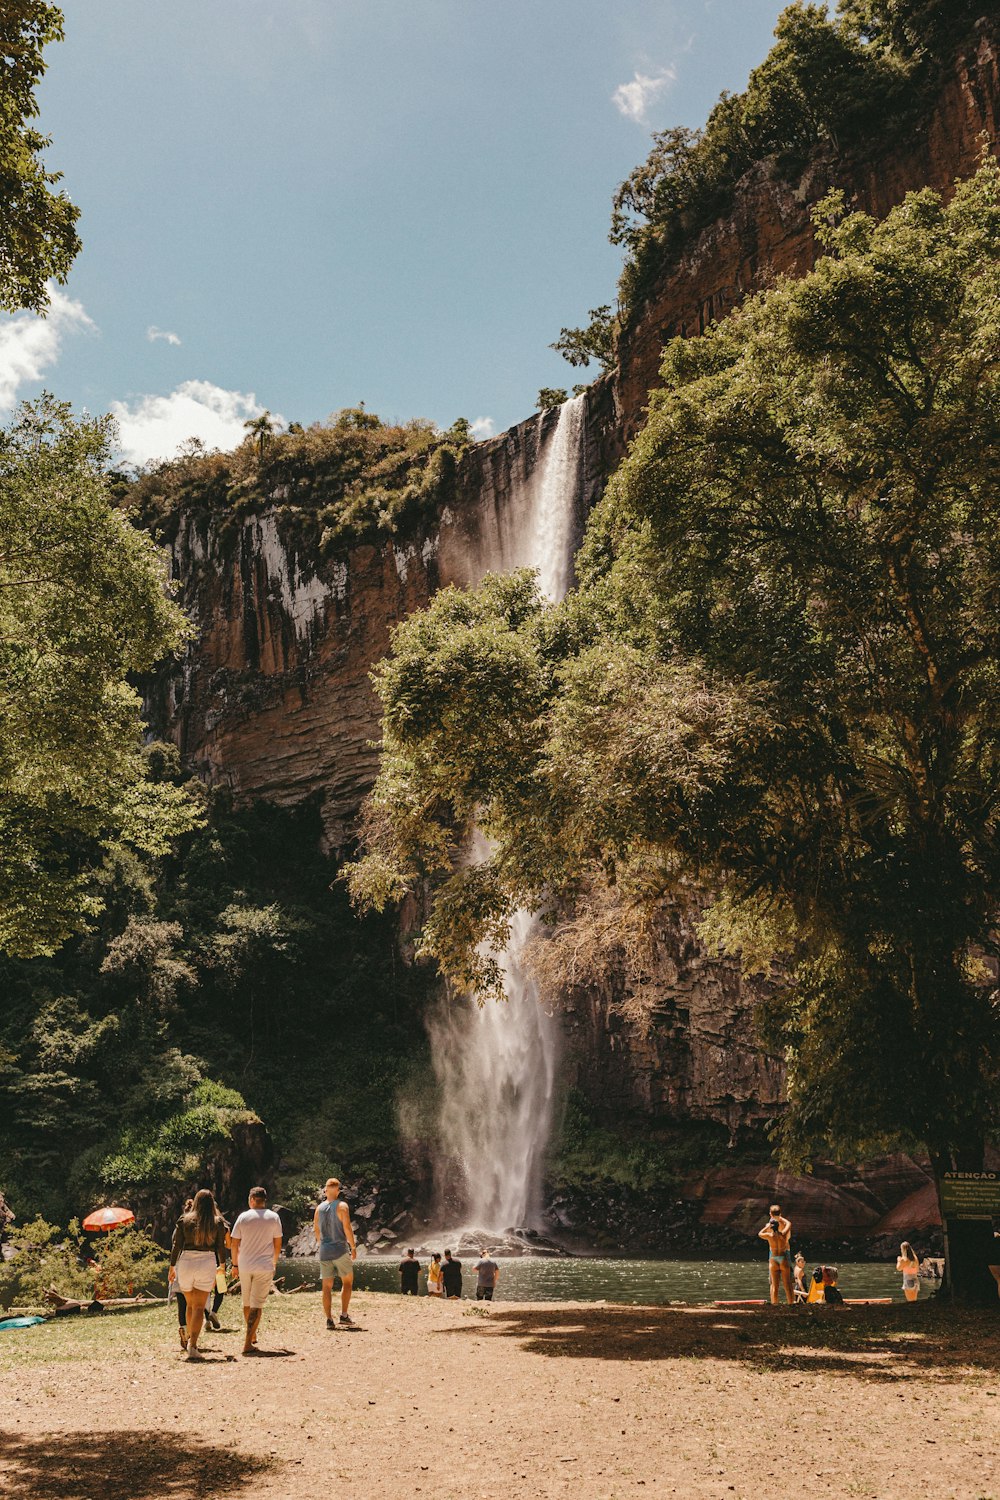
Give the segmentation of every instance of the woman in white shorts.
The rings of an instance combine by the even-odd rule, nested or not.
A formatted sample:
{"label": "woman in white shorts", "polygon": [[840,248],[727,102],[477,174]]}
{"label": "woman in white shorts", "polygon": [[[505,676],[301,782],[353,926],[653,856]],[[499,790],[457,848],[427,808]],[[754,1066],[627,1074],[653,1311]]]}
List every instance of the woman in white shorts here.
{"label": "woman in white shorts", "polygon": [[214,1288],[218,1267],[224,1267],[226,1226],[210,1190],[202,1189],[195,1196],[192,1209],[178,1220],[172,1242],[169,1277],[176,1280],[178,1289],[185,1296],[187,1309],[186,1336],[181,1339],[189,1360],[201,1359],[197,1342],[203,1326],[206,1303]]}
{"label": "woman in white shorts", "polygon": [[903,1277],[902,1287],[905,1300],[912,1302],[918,1300],[919,1290],[919,1259],[909,1242],[902,1242],[896,1264],[897,1271],[901,1272]]}

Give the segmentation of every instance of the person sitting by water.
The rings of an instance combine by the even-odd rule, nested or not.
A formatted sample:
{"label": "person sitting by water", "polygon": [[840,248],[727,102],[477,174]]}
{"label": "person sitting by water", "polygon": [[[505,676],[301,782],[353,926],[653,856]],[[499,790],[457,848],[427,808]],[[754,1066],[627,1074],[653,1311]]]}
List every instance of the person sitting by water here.
{"label": "person sitting by water", "polygon": [[790,1264],[790,1241],[792,1227],[790,1221],[782,1217],[780,1205],[771,1205],[769,1221],[759,1233],[759,1237],[768,1243],[769,1251],[770,1302],[776,1306],[779,1300],[779,1287],[783,1286],[787,1303],[791,1304],[794,1300]]}
{"label": "person sitting by water", "polygon": [[794,1293],[796,1303],[805,1301],[808,1295],[808,1288],[806,1279],[807,1275],[805,1257],[800,1253],[796,1253],[793,1269]]}
{"label": "person sitting by water", "polygon": [[812,1271],[811,1283],[806,1300],[809,1304],[824,1302],[824,1267],[818,1266]]}
{"label": "person sitting by water", "polygon": [[443,1294],[441,1252],[434,1252],[432,1256],[428,1268],[428,1295],[434,1297],[441,1297]]}
{"label": "person sitting by water", "polygon": [[824,1266],[822,1270],[823,1276],[823,1299],[826,1304],[844,1304],[844,1299],[837,1286],[838,1276],[838,1269],[834,1266]]}
{"label": "person sitting by water", "polygon": [[902,1287],[904,1296],[907,1301],[912,1302],[918,1300],[919,1290],[919,1277],[920,1263],[919,1258],[909,1242],[903,1241],[900,1246],[900,1253],[896,1261],[896,1268],[903,1276]]}

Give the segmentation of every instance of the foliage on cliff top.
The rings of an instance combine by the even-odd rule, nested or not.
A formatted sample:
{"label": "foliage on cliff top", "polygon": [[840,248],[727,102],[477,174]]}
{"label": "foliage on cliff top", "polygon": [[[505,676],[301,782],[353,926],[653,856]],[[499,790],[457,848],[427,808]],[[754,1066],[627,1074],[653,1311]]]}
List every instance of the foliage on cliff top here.
{"label": "foliage on cliff top", "polygon": [[[923,1142],[939,1165],[982,1166],[984,1134],[997,1127],[1000,1021],[995,980],[978,954],[997,960],[1000,895],[1000,515],[1000,168],[991,158],[946,206],[930,190],[911,195],[881,224],[827,201],[816,216],[828,253],[811,275],[756,298],[701,338],[672,342],[647,425],[589,525],[574,596],[548,610],[524,578],[489,579],[475,595],[442,594],[398,628],[377,684],[384,703],[384,765],[367,810],[367,856],[353,873],[356,895],[378,904],[428,883],[436,893],[423,944],[457,983],[497,988],[499,976],[481,945],[505,941],[510,913],[519,906],[566,910],[596,877],[653,903],[699,879],[723,893],[706,934],[755,969],[780,954],[763,1020],[788,1059],[790,1106],[782,1128],[786,1160]],[[455,859],[474,819],[492,839],[492,857],[475,867]]]}
{"label": "foliage on cliff top", "polygon": [[142,705],[130,678],[150,668],[184,639],[188,625],[168,594],[165,562],[150,537],[130,525],[112,503],[106,469],[110,433],[107,420],[75,420],[67,406],[46,397],[19,410],[0,437],[0,949],[27,955],[50,951],[93,918],[99,906],[99,888],[90,877],[113,845],[158,852],[197,818],[197,808],[183,788],[150,780],[143,751]]}
{"label": "foliage on cliff top", "polygon": [[55,191],[62,174],[45,169],[41,156],[52,141],[32,125],[40,112],[34,92],[45,71],[44,48],[63,36],[62,10],[41,0],[6,0],[0,10],[0,309],[44,311],[49,302],[47,283],[51,277],[62,284],[81,245],[75,228],[80,211],[62,190]]}
{"label": "foliage on cliff top", "polygon": [[386,424],[362,406],[338,411],[328,422],[278,431],[265,418],[257,419],[244,442],[231,453],[208,452],[194,439],[179,458],[153,466],[120,491],[122,502],[135,509],[141,522],[159,534],[173,535],[182,511],[209,512],[224,522],[234,522],[263,509],[273,509],[305,529],[323,552],[336,553],[363,542],[401,533],[451,500],[457,459],[471,441],[470,424],[461,418],[445,433],[429,421],[415,419],[403,424]]}
{"label": "foliage on cliff top", "polygon": [[[826,145],[838,153],[868,154],[905,129],[916,129],[930,90],[984,8],[981,0],[842,0],[833,18],[825,4],[794,3],[783,11],[777,23],[775,45],[741,94],[722,94],[702,129],[673,128],[655,133],[649,158],[632,172],[615,194],[610,239],[625,247],[627,256],[619,285],[620,315],[626,321],[650,287],[653,277],[705,228],[729,209],[736,184],[752,166],[766,161],[778,176],[795,181],[816,148]],[[591,347],[590,330],[563,330],[561,342],[578,335],[569,347]]]}

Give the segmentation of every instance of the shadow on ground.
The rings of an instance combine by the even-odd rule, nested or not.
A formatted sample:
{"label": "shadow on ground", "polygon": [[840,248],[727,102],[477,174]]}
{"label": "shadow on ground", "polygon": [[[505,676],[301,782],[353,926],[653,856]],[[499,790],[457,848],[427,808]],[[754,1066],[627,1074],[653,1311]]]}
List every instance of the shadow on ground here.
{"label": "shadow on ground", "polygon": [[873,1381],[893,1382],[920,1378],[947,1382],[968,1377],[970,1369],[989,1377],[1000,1373],[1000,1315],[992,1311],[958,1311],[924,1305],[902,1305],[878,1310],[784,1308],[748,1311],[691,1308],[529,1307],[492,1310],[489,1316],[472,1318],[468,1326],[438,1331],[442,1336],[509,1337],[521,1340],[526,1352],[558,1357],[636,1361],[660,1361],[700,1357],[749,1363],[766,1372],[842,1375]]}
{"label": "shadow on ground", "polygon": [[233,1449],[202,1442],[185,1433],[182,1443],[174,1436],[154,1431],[123,1430],[107,1432],[68,1432],[30,1438],[0,1431],[0,1493],[8,1500],[193,1500],[197,1497],[231,1495],[273,1465],[273,1461],[236,1453]]}

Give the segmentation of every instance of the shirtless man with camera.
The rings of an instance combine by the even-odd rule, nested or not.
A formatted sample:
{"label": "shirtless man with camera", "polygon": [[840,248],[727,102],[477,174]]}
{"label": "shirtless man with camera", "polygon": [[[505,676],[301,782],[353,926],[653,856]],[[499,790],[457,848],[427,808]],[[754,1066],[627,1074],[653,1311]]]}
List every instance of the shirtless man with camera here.
{"label": "shirtless man with camera", "polygon": [[770,1300],[774,1306],[779,1302],[779,1287],[784,1286],[786,1300],[790,1305],[794,1299],[792,1283],[790,1241],[792,1227],[790,1221],[782,1217],[779,1205],[771,1205],[769,1222],[759,1232],[759,1237],[768,1243],[769,1252]]}

